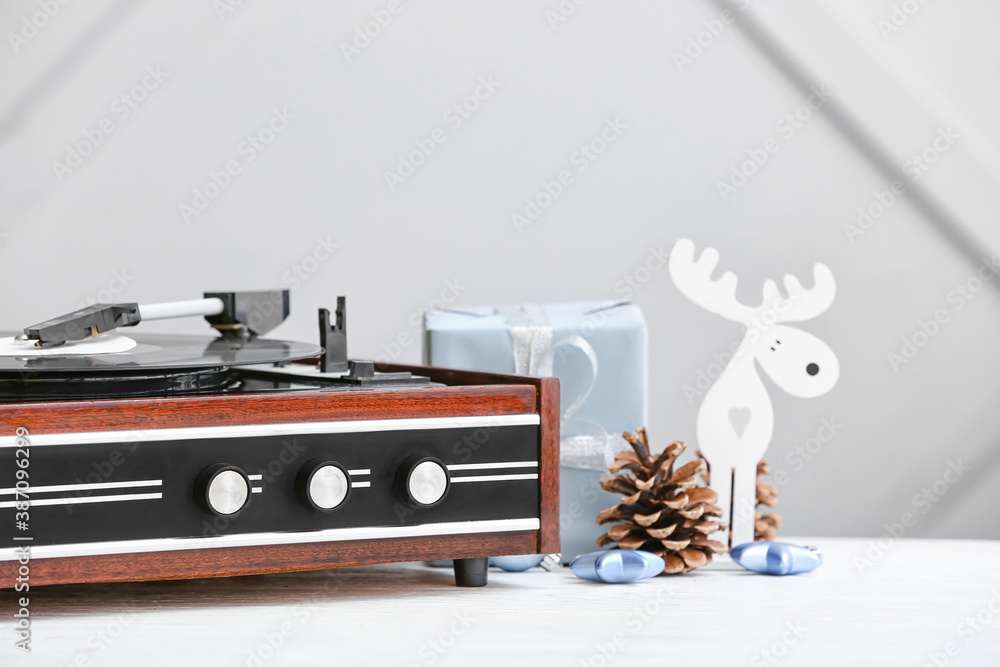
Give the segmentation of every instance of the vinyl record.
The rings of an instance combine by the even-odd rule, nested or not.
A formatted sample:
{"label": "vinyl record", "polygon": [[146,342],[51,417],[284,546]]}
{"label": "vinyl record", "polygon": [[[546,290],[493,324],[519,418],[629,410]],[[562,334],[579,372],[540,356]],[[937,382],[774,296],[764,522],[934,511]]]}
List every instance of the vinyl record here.
{"label": "vinyl record", "polygon": [[[0,356],[0,374],[57,374],[90,373],[95,371],[128,372],[174,371],[179,370],[287,362],[320,355],[323,349],[313,344],[260,338],[246,340],[162,334],[130,334],[126,337],[135,341],[135,345],[124,351],[87,354],[87,341],[76,344],[60,355],[59,348],[47,348],[44,354],[28,354],[24,356]],[[12,338],[14,334],[0,334]]]}
{"label": "vinyl record", "polygon": [[122,341],[95,340],[69,344],[64,348],[49,348],[31,356],[0,356],[0,402],[177,396],[229,392],[240,384],[230,371],[230,367],[257,364],[282,363],[320,355],[323,349],[312,344],[266,339],[237,340],[191,336],[135,334]]}

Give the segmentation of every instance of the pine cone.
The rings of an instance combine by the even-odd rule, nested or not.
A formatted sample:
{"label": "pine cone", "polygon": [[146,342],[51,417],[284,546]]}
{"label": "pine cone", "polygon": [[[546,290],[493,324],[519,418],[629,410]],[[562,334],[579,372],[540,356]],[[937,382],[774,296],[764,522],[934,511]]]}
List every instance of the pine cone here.
{"label": "pine cone", "polygon": [[686,572],[711,562],[712,553],[724,553],[727,546],[706,537],[725,527],[718,522],[723,510],[713,504],[717,498],[716,491],[698,486],[697,475],[706,473],[704,460],[695,460],[674,471],[674,461],[687,445],[682,442],[674,442],[655,458],[650,453],[645,427],[636,432],[623,435],[635,452],[618,452],[610,468],[611,473],[626,471],[632,474],[614,474],[601,480],[602,489],[624,494],[621,504],[603,511],[597,516],[597,523],[619,522],[597,540],[598,547],[616,543],[620,549],[639,549],[659,554],[665,561],[664,574],[676,574]]}
{"label": "pine cone", "polygon": [[[765,459],[761,459],[757,466],[756,472],[757,476],[756,485],[756,507],[763,505],[774,508],[777,504],[778,490],[776,486],[766,485],[760,476],[770,474],[770,469]],[[765,513],[755,510],[754,535],[755,541],[773,541],[777,530],[781,524],[781,515],[774,513]],[[702,477],[706,484],[710,484],[710,467],[703,454],[698,450],[697,455],[705,464],[704,472]]]}
{"label": "pine cone", "polygon": [[[757,464],[756,497],[757,508],[763,505],[772,508],[776,506],[778,498],[778,487],[765,484],[760,476],[770,474],[770,469],[765,459],[763,459]],[[754,527],[755,531],[754,539],[758,541],[773,541],[777,530],[781,523],[781,515],[774,513],[764,513],[756,510]]]}

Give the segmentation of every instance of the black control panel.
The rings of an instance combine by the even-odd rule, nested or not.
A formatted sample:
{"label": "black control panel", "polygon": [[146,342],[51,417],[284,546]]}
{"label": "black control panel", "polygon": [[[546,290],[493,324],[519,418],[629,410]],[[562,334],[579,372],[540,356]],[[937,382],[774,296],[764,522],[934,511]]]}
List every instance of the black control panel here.
{"label": "black control panel", "polygon": [[[33,547],[166,538],[192,538],[369,527],[394,527],[455,522],[537,518],[539,514],[538,467],[538,428],[534,425],[507,425],[490,428],[430,428],[413,430],[319,433],[260,434],[249,427],[232,427],[225,437],[214,436],[155,440],[155,436],[104,442],[38,446],[31,448],[31,502]],[[12,448],[0,451],[0,479],[14,480],[15,466]],[[13,512],[13,495],[0,495],[0,518]]]}

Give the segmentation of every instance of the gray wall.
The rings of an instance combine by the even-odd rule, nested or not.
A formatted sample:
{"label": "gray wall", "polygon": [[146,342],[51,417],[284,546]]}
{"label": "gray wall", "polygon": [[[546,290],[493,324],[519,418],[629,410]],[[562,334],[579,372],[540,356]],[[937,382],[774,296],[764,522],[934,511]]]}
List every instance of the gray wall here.
{"label": "gray wall", "polygon": [[[0,47],[0,328],[16,329],[95,299],[158,301],[191,298],[206,290],[293,287],[293,317],[274,334],[313,341],[315,309],[350,296],[352,356],[420,361],[420,312],[440,300],[460,305],[621,298],[623,278],[644,264],[651,247],[667,249],[681,235],[721,250],[723,267],[740,275],[739,297],[754,302],[764,279],[793,273],[808,281],[812,262],[828,263],[838,280],[838,298],[828,313],[802,325],[834,347],[842,363],[842,379],[832,393],[814,400],[793,399],[772,386],[778,426],[767,458],[788,477],[780,492],[785,534],[879,536],[906,511],[918,517],[908,536],[1000,538],[1000,523],[988,509],[1000,502],[998,398],[1000,300],[989,284],[960,308],[950,291],[974,275],[976,251],[917,198],[901,196],[866,233],[850,242],[843,228],[891,177],[827,110],[819,111],[786,139],[775,125],[808,95],[747,25],[729,25],[681,72],[674,58],[726,5],[703,2],[585,3],[552,30],[545,12],[559,5],[516,0],[489,3],[405,2],[386,28],[348,62],[340,44],[390,3],[245,2],[221,17],[211,2],[92,2],[67,5],[15,51],[8,37],[39,9],[35,1],[17,0],[0,7],[5,44]],[[1000,8],[983,0],[927,4],[885,39],[876,28],[893,3],[849,2],[881,48],[912,64],[942,102],[960,110],[993,146],[1000,133],[996,29]],[[697,404],[682,391],[741,335],[739,328],[686,302],[661,269],[630,296],[644,309],[651,333],[650,432],[659,444],[693,438]],[[752,149],[776,135],[781,149],[726,202],[715,185]],[[518,232],[510,218],[565,168],[574,180],[532,224]],[[438,128],[446,139],[405,182],[390,190],[383,175]],[[886,358],[940,308],[949,319],[910,362],[894,370]],[[232,159],[241,170],[203,211],[186,222],[178,209]],[[52,165],[103,121],[114,129],[68,175]],[[608,118],[626,126],[607,151],[581,171],[577,147],[598,135]],[[276,107],[294,116],[252,160],[242,141],[266,127]],[[459,126],[447,109],[476,90],[482,77],[500,83]],[[952,460],[971,468],[936,501],[914,498],[943,475]],[[824,419],[842,426],[799,464],[793,451],[816,437]],[[121,106],[151,66],[167,74],[135,93],[134,109]],[[169,331],[202,332],[202,324],[192,321],[160,326]],[[946,192],[965,201],[973,196],[957,185]],[[947,154],[934,169],[949,174]],[[764,13],[784,3],[759,2]]]}

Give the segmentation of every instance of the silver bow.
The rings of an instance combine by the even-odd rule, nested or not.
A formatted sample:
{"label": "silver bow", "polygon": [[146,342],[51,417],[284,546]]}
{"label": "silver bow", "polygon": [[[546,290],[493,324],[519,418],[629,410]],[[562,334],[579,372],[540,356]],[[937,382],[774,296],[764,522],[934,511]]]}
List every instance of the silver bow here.
{"label": "silver bow", "polygon": [[560,463],[565,466],[589,470],[605,471],[612,460],[616,451],[621,451],[627,444],[619,437],[610,436],[602,426],[591,421],[570,418],[582,406],[596,385],[598,362],[596,352],[586,339],[578,335],[570,335],[553,344],[553,329],[543,308],[532,304],[503,307],[498,309],[509,326],[516,374],[540,377],[552,377],[555,352],[561,348],[578,350],[585,356],[591,368],[591,378],[589,383],[574,399],[561,415]]}

